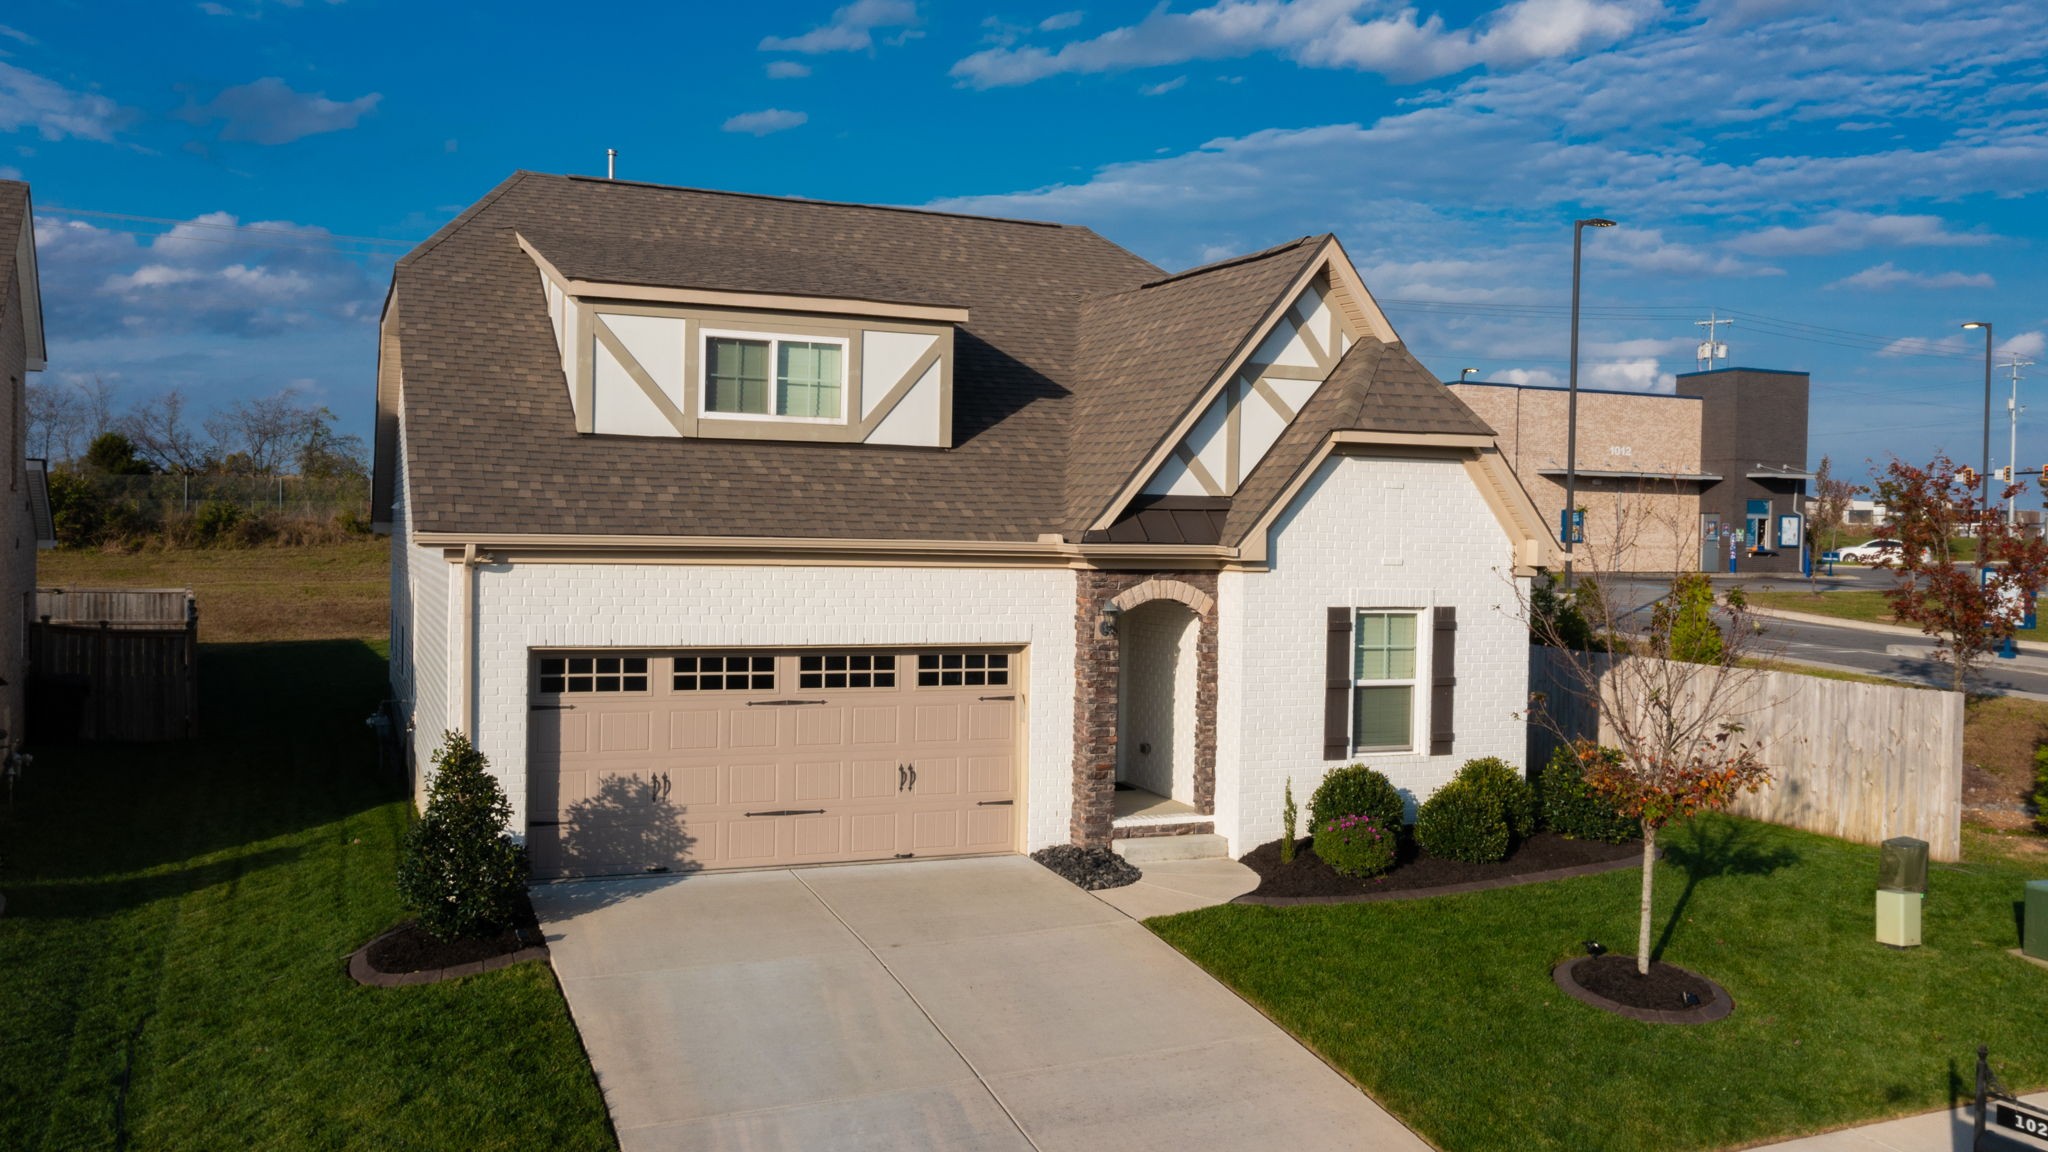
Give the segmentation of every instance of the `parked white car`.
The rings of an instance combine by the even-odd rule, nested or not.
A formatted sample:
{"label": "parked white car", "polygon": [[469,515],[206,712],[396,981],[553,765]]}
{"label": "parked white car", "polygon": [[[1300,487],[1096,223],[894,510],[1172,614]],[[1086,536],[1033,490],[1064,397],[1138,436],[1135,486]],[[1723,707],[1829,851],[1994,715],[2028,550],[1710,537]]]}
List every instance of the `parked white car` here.
{"label": "parked white car", "polygon": [[1837,555],[1838,561],[1886,566],[1898,563],[1903,554],[1903,543],[1895,539],[1879,538],[1860,544],[1840,549]]}

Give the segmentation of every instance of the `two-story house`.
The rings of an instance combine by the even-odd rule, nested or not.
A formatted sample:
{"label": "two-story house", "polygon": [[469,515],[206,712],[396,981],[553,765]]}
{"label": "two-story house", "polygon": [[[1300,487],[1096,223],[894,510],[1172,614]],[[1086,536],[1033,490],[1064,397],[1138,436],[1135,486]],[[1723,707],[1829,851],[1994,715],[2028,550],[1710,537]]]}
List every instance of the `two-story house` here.
{"label": "two-story house", "polygon": [[381,321],[375,504],[393,539],[392,679],[422,767],[444,728],[470,734],[505,784],[541,875],[588,874],[1009,852],[1167,834],[1206,836],[1233,854],[1279,834],[1285,783],[1304,799],[1329,766],[1363,758],[1422,799],[1472,756],[1523,756],[1527,641],[1517,596],[1554,546],[1486,426],[1410,356],[1334,236],[1317,237],[1171,274],[1080,226],[517,173],[399,262]]}

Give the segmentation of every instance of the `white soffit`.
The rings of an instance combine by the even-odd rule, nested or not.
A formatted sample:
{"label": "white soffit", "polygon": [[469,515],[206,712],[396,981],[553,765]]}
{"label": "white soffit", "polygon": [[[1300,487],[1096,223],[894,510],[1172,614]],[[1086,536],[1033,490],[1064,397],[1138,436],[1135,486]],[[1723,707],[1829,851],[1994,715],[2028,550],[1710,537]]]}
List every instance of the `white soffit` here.
{"label": "white soffit", "polygon": [[640,386],[601,342],[594,346],[593,431],[602,434],[676,437],[679,433],[642,390]]}
{"label": "white soffit", "polygon": [[877,405],[938,339],[934,334],[867,330],[862,333],[862,419],[872,415]]}
{"label": "white soffit", "polygon": [[682,386],[685,322],[680,318],[656,317],[599,312],[600,319],[621,341],[632,356],[679,408],[683,407],[683,390]]}
{"label": "white soffit", "polygon": [[866,439],[866,443],[924,446],[941,446],[941,365],[934,362]]}

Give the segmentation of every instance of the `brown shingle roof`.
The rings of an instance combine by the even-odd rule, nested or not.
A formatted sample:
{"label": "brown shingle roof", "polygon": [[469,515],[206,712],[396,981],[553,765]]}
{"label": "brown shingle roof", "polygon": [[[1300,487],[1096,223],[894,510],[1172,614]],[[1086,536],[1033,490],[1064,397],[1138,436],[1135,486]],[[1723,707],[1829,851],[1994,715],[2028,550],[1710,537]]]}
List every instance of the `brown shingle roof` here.
{"label": "brown shingle roof", "polygon": [[950,304],[933,298],[929,286],[913,286],[836,251],[802,252],[762,243],[679,240],[623,242],[615,238],[569,237],[541,228],[521,228],[521,235],[567,278],[627,285],[691,288],[913,304]]}
{"label": "brown shingle roof", "polygon": [[1255,254],[1212,265],[1087,302],[1083,307],[1076,377],[1080,383],[1069,466],[1067,519],[1078,531],[1106,512],[1109,502],[1234,354],[1256,335],[1258,322],[1282,304],[1285,290],[1321,252],[1321,238],[1305,238]]}
{"label": "brown shingle roof", "polygon": [[1235,546],[1308,463],[1330,433],[1339,430],[1494,435],[1490,428],[1420,365],[1402,344],[1387,344],[1367,336],[1356,343],[1238,489],[1222,534],[1222,543]]}
{"label": "brown shingle roof", "polygon": [[[490,534],[779,537],[1028,541],[1049,532],[1077,540],[1325,246],[1317,237],[1174,277],[1082,227],[518,173],[399,262],[394,278],[412,526],[417,530]],[[971,319],[956,330],[953,449],[819,443],[618,437],[577,433],[538,277],[519,236],[572,278],[965,306]],[[1297,421],[1232,504],[1228,523],[1237,525],[1289,443],[1336,427],[1478,423],[1396,347],[1402,370],[1371,379],[1381,346],[1368,340],[1352,351],[1303,415],[1327,418]]]}
{"label": "brown shingle roof", "polygon": [[[17,276],[16,257],[22,228],[29,225],[30,185],[19,181],[0,180],[0,307],[4,307],[4,301],[7,297],[6,286]],[[0,316],[0,321],[14,322],[17,318]]]}

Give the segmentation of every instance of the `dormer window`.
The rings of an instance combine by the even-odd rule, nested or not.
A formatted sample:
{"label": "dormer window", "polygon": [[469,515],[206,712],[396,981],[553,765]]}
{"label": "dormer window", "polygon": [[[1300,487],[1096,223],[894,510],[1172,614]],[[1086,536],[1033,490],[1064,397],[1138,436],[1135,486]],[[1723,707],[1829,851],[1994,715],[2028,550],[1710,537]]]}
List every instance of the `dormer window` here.
{"label": "dormer window", "polygon": [[725,332],[703,328],[703,413],[706,418],[767,418],[829,423],[843,423],[846,385],[847,340],[810,336],[799,338]]}

